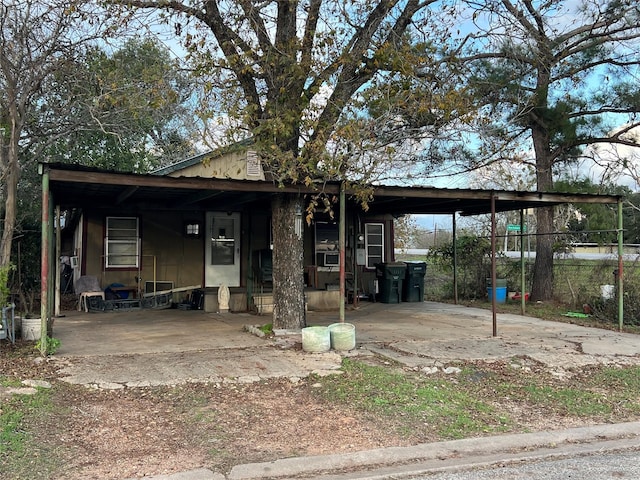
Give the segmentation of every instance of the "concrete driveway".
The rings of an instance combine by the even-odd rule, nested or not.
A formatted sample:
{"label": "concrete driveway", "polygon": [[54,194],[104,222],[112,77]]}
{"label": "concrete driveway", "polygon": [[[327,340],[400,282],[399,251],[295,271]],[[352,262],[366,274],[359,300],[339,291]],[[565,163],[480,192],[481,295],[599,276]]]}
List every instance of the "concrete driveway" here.
{"label": "concrete driveway", "polygon": [[[222,382],[227,381],[253,381],[276,377],[302,378],[312,372],[327,374],[339,369],[343,354],[334,352],[309,354],[292,347],[299,346],[300,336],[294,334],[265,340],[245,331],[243,325],[258,325],[270,322],[270,317],[245,314],[212,314],[199,311],[167,310],[140,310],[114,313],[89,313],[69,312],[54,322],[54,336],[62,341],[56,357],[68,382],[112,388],[145,385],[172,384],[194,381]],[[514,315],[498,315],[498,337],[492,337],[492,317],[490,311],[433,302],[395,304],[363,303],[359,309],[346,311],[346,321],[355,325],[357,349],[347,355],[382,355],[414,368],[443,368],[459,361],[513,359],[515,363],[536,362],[559,370],[593,364],[640,364],[640,336]],[[338,320],[338,312],[308,312],[307,325],[328,325]]]}

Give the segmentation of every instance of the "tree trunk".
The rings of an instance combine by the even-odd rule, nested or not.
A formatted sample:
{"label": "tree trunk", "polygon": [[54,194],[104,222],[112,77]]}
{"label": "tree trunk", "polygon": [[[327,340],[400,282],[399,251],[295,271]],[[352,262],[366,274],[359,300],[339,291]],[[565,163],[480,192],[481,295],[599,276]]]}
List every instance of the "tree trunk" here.
{"label": "tree trunk", "polygon": [[536,253],[533,276],[533,283],[531,293],[532,300],[551,300],[553,296],[553,280],[554,276],[553,259],[553,219],[554,211],[553,207],[537,208],[537,231],[538,235],[536,239]]}
{"label": "tree trunk", "polygon": [[303,254],[303,216],[302,199],[297,195],[281,193],[275,196],[272,202],[273,254],[273,298],[274,302],[273,329],[300,329],[306,326],[304,289]]}
{"label": "tree trunk", "polygon": [[[553,255],[554,207],[546,207],[537,209],[537,220],[536,255],[534,266],[533,281],[531,296],[532,300],[546,301],[551,300],[553,295]],[[550,149],[550,139],[549,130],[543,119],[536,117],[531,130],[533,143],[536,156],[536,170],[537,190],[542,191],[550,191],[553,187],[553,177],[552,173],[553,159]],[[538,111],[543,111],[547,108],[545,103]]]}
{"label": "tree trunk", "polygon": [[8,148],[4,144],[0,139],[0,147],[2,150],[2,165],[5,169],[2,173],[4,176],[5,187],[4,189],[5,199],[4,217],[0,247],[0,266],[5,266],[9,264],[11,260],[12,243],[14,234],[17,215],[17,189],[20,172],[20,167],[18,161],[17,137],[16,128],[12,126]]}

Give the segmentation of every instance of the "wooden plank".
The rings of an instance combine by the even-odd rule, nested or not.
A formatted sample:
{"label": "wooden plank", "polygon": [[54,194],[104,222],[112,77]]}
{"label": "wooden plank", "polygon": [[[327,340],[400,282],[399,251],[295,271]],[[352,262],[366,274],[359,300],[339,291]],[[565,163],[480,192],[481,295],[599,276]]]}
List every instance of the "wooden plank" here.
{"label": "wooden plank", "polygon": [[200,285],[194,285],[176,288],[154,292],[146,293],[143,296],[143,298],[149,298],[154,296],[159,295],[167,294],[177,292],[182,292],[192,290],[201,289],[203,285],[199,284]]}

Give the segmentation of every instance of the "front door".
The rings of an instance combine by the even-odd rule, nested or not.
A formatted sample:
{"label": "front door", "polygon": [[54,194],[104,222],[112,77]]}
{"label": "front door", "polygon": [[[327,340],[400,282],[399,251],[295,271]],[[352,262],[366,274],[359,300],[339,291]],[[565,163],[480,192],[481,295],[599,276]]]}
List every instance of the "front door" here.
{"label": "front door", "polygon": [[206,226],[205,281],[207,287],[216,287],[223,284],[229,287],[240,286],[240,213],[208,212],[206,218]]}

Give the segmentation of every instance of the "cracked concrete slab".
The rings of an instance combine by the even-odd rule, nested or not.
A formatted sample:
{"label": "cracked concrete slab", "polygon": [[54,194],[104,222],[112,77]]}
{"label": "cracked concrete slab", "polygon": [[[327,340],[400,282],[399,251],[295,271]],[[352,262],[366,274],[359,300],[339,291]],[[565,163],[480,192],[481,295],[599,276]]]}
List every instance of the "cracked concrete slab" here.
{"label": "cracked concrete slab", "polygon": [[[66,381],[109,388],[135,387],[193,382],[251,382],[278,377],[288,377],[294,381],[315,372],[322,375],[339,371],[343,356],[373,353],[401,363],[411,368],[432,368],[463,361],[525,358],[557,369],[599,364],[640,365],[640,342],[636,335],[514,315],[497,315],[498,336],[492,336],[492,314],[488,310],[430,302],[395,304],[365,303],[358,310],[347,310],[346,321],[356,326],[356,350],[349,352],[306,353],[300,350],[300,333],[272,338],[261,338],[246,331],[244,326],[271,323],[271,317],[245,314],[213,314],[200,311],[173,310],[95,314],[72,312],[67,317],[55,319],[54,334],[61,342],[61,348],[56,356]],[[337,312],[307,312],[307,322],[311,325],[328,325],[337,321]]]}
{"label": "cracked concrete slab", "polygon": [[96,356],[68,359],[60,371],[63,380],[70,383],[96,386],[100,388],[112,389],[126,387],[172,385],[196,382],[218,383],[225,382],[253,382],[282,377],[295,379],[305,377],[311,373],[324,374],[335,373],[340,369],[342,357],[334,352],[314,354],[306,354],[300,351],[280,350],[268,346],[243,349],[230,349],[175,353],[154,353],[135,355],[122,355]]}

